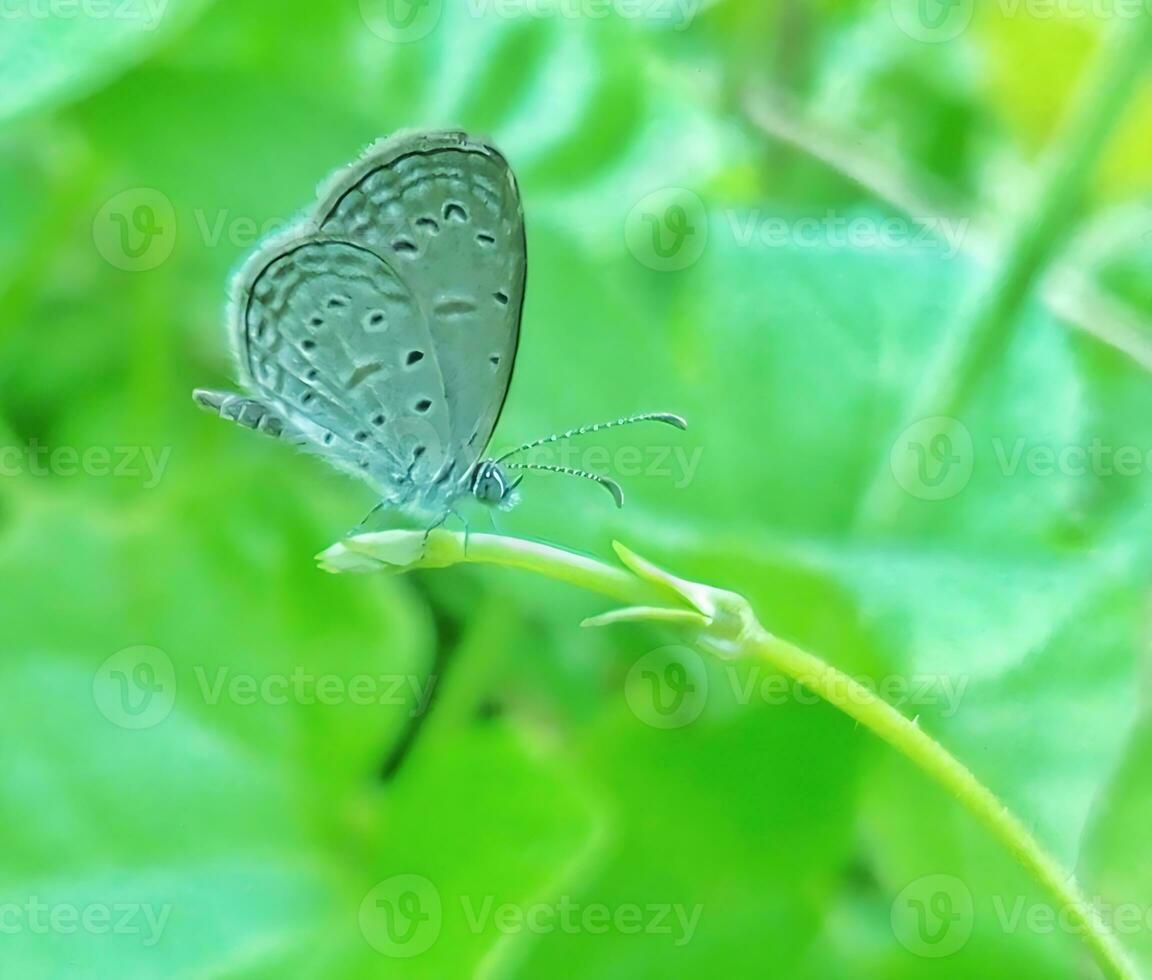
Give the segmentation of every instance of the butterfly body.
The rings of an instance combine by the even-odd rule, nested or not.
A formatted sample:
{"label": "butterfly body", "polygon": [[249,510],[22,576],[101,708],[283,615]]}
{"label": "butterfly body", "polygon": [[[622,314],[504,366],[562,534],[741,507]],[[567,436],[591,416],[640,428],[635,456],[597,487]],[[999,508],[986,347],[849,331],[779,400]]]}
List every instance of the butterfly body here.
{"label": "butterfly body", "polygon": [[[510,480],[500,460],[481,459],[500,415],[509,388],[518,345],[526,274],[526,248],[523,213],[515,177],[503,156],[490,144],[461,132],[404,133],[379,142],[321,187],[316,204],[291,228],[261,244],[234,278],[228,319],[245,394],[196,390],[197,403],[229,420],[283,440],[367,481],[383,505],[418,519],[441,520],[463,496],[505,509],[516,502],[519,479]],[[565,470],[609,485],[613,482],[581,471]],[[675,416],[647,416],[670,422]]]}

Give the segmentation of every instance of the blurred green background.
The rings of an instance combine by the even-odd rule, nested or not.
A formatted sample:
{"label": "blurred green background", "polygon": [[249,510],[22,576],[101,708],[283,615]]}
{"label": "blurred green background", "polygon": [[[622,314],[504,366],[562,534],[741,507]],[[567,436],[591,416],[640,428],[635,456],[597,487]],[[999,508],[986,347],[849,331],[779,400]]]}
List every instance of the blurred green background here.
{"label": "blurred green background", "polygon": [[[1007,854],[922,773],[840,713],[758,669],[708,662],[673,633],[577,628],[607,602],[522,573],[476,566],[395,576],[328,576],[312,560],[372,506],[369,491],[315,461],[195,410],[189,391],[234,377],[222,319],[228,273],[259,239],[311,203],[316,183],[375,139],[401,128],[463,128],[493,137],[518,172],[528,225],[529,279],[519,360],[496,446],[643,409],[683,412],[689,432],[631,430],[591,443],[628,492],[625,510],[580,481],[533,477],[502,530],[608,558],[615,537],[680,574],[744,592],[768,627],[866,679],[966,762],[1080,879],[1133,954],[1152,969],[1152,731],[1147,712],[1152,405],[1152,100],[1145,75],[1086,83],[1111,32],[1144,32],[1142,4],[823,0],[639,2],[472,0],[9,0],[0,11],[0,745],[0,975],[6,977],[851,978],[1096,976],[1078,936]],[[1016,262],[1021,275],[942,444],[935,428],[898,437],[920,378]],[[1063,120],[1092,97],[1114,105],[1116,122],[1087,137],[1070,193],[1046,204],[1059,218],[1027,254],[1021,238],[1068,143]],[[879,516],[860,503],[877,478],[898,505]],[[897,455],[920,453],[900,483]]]}

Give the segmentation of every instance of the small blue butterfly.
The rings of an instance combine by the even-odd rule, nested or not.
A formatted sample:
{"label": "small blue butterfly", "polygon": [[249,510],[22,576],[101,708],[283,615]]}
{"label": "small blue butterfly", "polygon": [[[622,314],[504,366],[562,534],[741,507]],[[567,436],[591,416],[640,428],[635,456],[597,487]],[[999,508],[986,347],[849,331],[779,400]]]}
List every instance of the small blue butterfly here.
{"label": "small blue butterfly", "polygon": [[442,524],[458,499],[468,495],[497,508],[514,506],[522,473],[512,479],[509,471],[541,470],[583,477],[603,485],[621,507],[622,489],[608,477],[568,467],[508,461],[546,443],[642,421],[658,421],[684,429],[686,421],[670,413],[648,413],[583,427],[530,442],[495,459],[481,459],[505,403],[517,351],[526,275],[526,250],[523,213],[515,178],[503,156],[491,145],[460,132],[404,133],[373,145],[360,160],[334,175],[320,190],[318,204],[293,227],[261,245],[242,267],[233,284],[230,329],[246,395],[202,389],[193,392],[198,404],[234,422],[288,442],[366,480],[381,497],[380,505]]}

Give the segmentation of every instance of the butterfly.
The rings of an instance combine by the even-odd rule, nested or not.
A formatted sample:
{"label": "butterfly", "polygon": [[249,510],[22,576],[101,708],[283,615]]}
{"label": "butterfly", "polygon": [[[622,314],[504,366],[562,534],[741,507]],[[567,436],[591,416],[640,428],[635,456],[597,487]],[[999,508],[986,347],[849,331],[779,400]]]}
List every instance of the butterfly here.
{"label": "butterfly", "polygon": [[552,471],[592,480],[606,488],[621,507],[624,493],[613,479],[580,469],[514,460],[516,456],[548,443],[640,421],[658,421],[683,429],[686,421],[672,413],[648,413],[581,427],[530,442],[496,458],[482,458],[506,400],[517,352],[526,279],[526,241],[521,197],[511,168],[495,146],[460,131],[403,133],[377,143],[321,186],[316,204],[292,227],[259,245],[234,278],[227,320],[245,394],[204,389],[194,391],[195,402],[233,422],[289,443],[367,481],[386,507],[438,526],[465,496],[503,510],[516,504],[524,470]]}

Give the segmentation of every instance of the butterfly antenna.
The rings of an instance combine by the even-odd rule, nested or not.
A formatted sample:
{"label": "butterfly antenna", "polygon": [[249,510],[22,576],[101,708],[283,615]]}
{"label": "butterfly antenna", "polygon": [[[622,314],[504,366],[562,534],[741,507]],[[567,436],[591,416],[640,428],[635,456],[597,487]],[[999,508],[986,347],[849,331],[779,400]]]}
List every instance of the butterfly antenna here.
{"label": "butterfly antenna", "polygon": [[671,425],[682,430],[687,430],[687,421],[680,416],[669,413],[643,413],[607,422],[588,425],[545,437],[523,445],[500,456],[493,462],[500,463],[510,457],[537,447],[566,439],[607,429],[645,421],[656,421]]}
{"label": "butterfly antenna", "polygon": [[543,471],[558,473],[589,479],[603,486],[612,496],[618,508],[623,508],[623,490],[617,482],[609,478],[587,471],[563,466],[542,464],[525,464],[509,463],[507,469]]}

